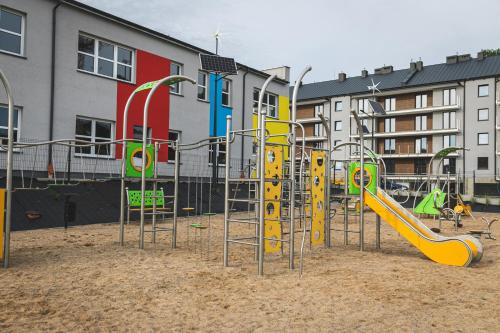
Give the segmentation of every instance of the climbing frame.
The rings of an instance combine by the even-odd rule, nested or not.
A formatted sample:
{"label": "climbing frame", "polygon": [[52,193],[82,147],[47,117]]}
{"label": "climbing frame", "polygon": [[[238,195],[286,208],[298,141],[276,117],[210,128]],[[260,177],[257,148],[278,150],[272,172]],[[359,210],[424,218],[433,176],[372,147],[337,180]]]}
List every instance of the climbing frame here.
{"label": "climbing frame", "polygon": [[273,181],[265,181],[265,193],[264,197],[265,213],[264,217],[265,225],[265,230],[264,235],[265,239],[264,246],[266,253],[273,253],[281,251],[282,245],[280,240],[282,239],[281,216],[281,200],[283,172],[283,146],[266,146],[265,153],[265,179],[276,179]]}
{"label": "climbing frame", "polygon": [[320,245],[324,243],[325,237],[325,177],[326,169],[325,167],[326,155],[325,151],[319,151],[313,150],[311,153],[311,171],[312,203],[311,208],[312,212],[311,221],[311,245]]}

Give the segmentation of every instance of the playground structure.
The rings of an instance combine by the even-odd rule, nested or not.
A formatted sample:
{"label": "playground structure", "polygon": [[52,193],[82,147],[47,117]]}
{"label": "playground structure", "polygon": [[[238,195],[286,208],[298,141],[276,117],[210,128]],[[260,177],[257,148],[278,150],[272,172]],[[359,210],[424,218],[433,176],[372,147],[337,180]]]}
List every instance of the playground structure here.
{"label": "playground structure", "polygon": [[[114,178],[120,180],[120,220],[119,243],[124,246],[124,230],[131,208],[140,213],[139,249],[144,249],[145,233],[150,232],[155,243],[157,231],[172,232],[171,244],[174,249],[176,245],[180,160],[182,152],[210,147],[216,142],[226,144],[224,208],[224,232],[223,265],[229,266],[230,245],[236,244],[254,246],[259,275],[263,275],[265,254],[282,254],[288,249],[289,269],[295,269],[295,235],[301,232],[300,265],[302,271],[305,245],[331,247],[331,227],[331,218],[336,217],[336,208],[332,208],[332,203],[340,197],[344,205],[344,244],[348,245],[349,233],[359,233],[359,250],[365,251],[364,235],[365,231],[364,211],[366,205],[377,214],[376,227],[376,248],[380,248],[380,224],[383,219],[426,256],[439,263],[458,266],[467,266],[480,260],[482,255],[482,246],[478,239],[470,235],[447,237],[436,234],[389,195],[381,187],[379,170],[384,160],[364,146],[362,126],[356,113],[352,113],[357,122],[361,141],[342,144],[359,147],[359,157],[343,160],[345,173],[343,195],[330,195],[332,156],[340,147],[331,147],[330,131],[324,115],[320,115],[328,136],[328,145],[323,149],[315,149],[305,146],[304,129],[296,120],[296,103],[298,90],[303,78],[312,68],[307,67],[301,74],[296,82],[292,97],[291,120],[278,120],[269,118],[262,103],[267,87],[276,76],[272,75],[265,81],[260,91],[257,112],[257,127],[250,129],[232,130],[232,117],[227,116],[225,137],[210,137],[195,143],[182,144],[178,141],[159,140],[147,137],[147,125],[149,102],[158,88],[183,81],[195,83],[192,79],[182,76],[170,76],[157,81],[145,83],[133,92],[124,111],[123,139],[101,143],[93,143],[72,139],[32,143],[15,143],[10,135],[7,148],[6,219],[5,228],[4,267],[8,267],[10,236],[12,185],[12,152],[16,149],[57,145],[68,147],[68,157],[73,149],[81,149],[85,147],[104,147],[110,145],[121,145],[122,153],[119,176]],[[249,163],[247,176],[241,169],[239,178],[232,175],[231,146],[237,138],[254,141],[257,149],[254,161]],[[142,140],[127,138],[127,115],[130,104],[136,94],[147,91],[148,95],[143,111],[143,123]],[[175,151],[173,175],[168,177],[159,177],[158,151],[163,144]],[[349,212],[348,201],[359,200],[359,230],[349,230]],[[231,235],[232,223],[255,225],[252,235],[240,237]],[[235,204],[247,204],[248,218],[242,219],[233,217]],[[243,183],[248,187],[247,198],[237,198],[238,190]],[[171,226],[163,227],[157,224],[157,219],[165,220],[164,216],[171,216]],[[279,132],[270,128],[269,124],[284,124],[288,130]],[[0,72],[9,97],[9,111],[13,103],[7,81]],[[174,187],[169,195],[160,185],[169,183]],[[151,230],[145,229],[146,216],[152,216]],[[128,189],[126,185],[140,182],[140,190]],[[200,211],[210,219],[212,198],[210,196],[208,212]],[[297,140],[296,127],[302,128],[302,140]],[[189,212],[193,208],[189,202],[182,209]],[[208,230],[208,255],[210,250],[210,224]],[[432,198],[435,207],[439,195]],[[364,162],[367,155],[372,162]],[[57,172],[56,179],[51,185],[57,185]],[[213,168],[219,168],[215,162]],[[208,184],[213,184],[213,177]]]}

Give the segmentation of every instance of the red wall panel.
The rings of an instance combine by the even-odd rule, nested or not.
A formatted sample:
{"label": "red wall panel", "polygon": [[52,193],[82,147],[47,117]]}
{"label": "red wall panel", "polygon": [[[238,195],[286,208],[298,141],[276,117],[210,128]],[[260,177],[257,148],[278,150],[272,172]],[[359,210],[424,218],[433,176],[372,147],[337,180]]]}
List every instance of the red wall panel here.
{"label": "red wall panel", "polygon": [[[166,58],[140,50],[136,50],[136,85],[118,81],[117,86],[117,95],[116,138],[121,140],[123,128],[123,114],[127,100],[133,91],[139,86],[144,83],[160,79],[170,75],[170,60]],[[148,118],[148,125],[152,130],[152,138],[168,140],[169,122],[169,111],[170,95],[168,87],[160,87],[156,92],[150,103]],[[140,92],[135,96],[130,108],[128,116],[127,138],[133,138],[133,126],[143,126],[143,111],[145,100],[150,90]],[[159,161],[168,161],[168,148],[164,145],[160,150],[158,157]],[[121,146],[117,146],[116,158],[121,160]]]}

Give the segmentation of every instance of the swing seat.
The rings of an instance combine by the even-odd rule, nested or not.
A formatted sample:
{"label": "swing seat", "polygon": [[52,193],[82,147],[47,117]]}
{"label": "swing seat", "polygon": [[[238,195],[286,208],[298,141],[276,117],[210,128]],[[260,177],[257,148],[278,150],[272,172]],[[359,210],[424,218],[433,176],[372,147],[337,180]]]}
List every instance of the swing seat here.
{"label": "swing seat", "polygon": [[196,229],[207,229],[208,227],[203,225],[200,223],[194,223],[190,224],[190,226]]}

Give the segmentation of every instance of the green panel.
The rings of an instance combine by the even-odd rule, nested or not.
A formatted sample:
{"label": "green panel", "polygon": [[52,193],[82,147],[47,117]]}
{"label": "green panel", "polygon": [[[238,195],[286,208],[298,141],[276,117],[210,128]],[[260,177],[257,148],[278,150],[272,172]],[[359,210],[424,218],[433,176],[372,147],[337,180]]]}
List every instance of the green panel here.
{"label": "green panel", "polygon": [[[438,188],[436,188],[426,195],[422,201],[415,207],[414,212],[416,214],[424,214],[436,216],[440,214],[439,210],[435,207],[442,207],[446,198],[446,194]],[[436,195],[436,202],[434,202],[434,198]]]}
{"label": "green panel", "polygon": [[[141,205],[141,191],[139,190],[129,190],[128,193],[128,198],[129,206],[132,207],[140,207]],[[154,196],[152,190],[148,190],[146,191],[145,192],[145,207],[152,207],[153,205],[153,200],[152,196]],[[157,207],[164,207],[164,197],[163,190],[157,190],[156,193],[156,203]]]}
{"label": "green panel", "polygon": [[[365,176],[366,182],[365,188],[372,193],[376,194],[377,188],[377,178],[378,174],[377,170],[377,165],[373,163],[369,162],[365,162],[364,164]],[[349,194],[354,195],[360,195],[359,178],[355,184],[357,178],[355,174],[359,174],[360,168],[360,162],[353,162],[349,164],[349,171],[348,188]]]}
{"label": "green panel", "polygon": [[[141,168],[142,164],[140,154],[142,151],[142,143],[131,142],[127,142],[126,153],[126,176],[133,178],[141,178]],[[153,177],[154,173],[154,148],[152,144],[148,144],[146,150],[148,158],[147,166],[146,171],[146,177],[149,178]],[[139,154],[139,157],[136,155]]]}

